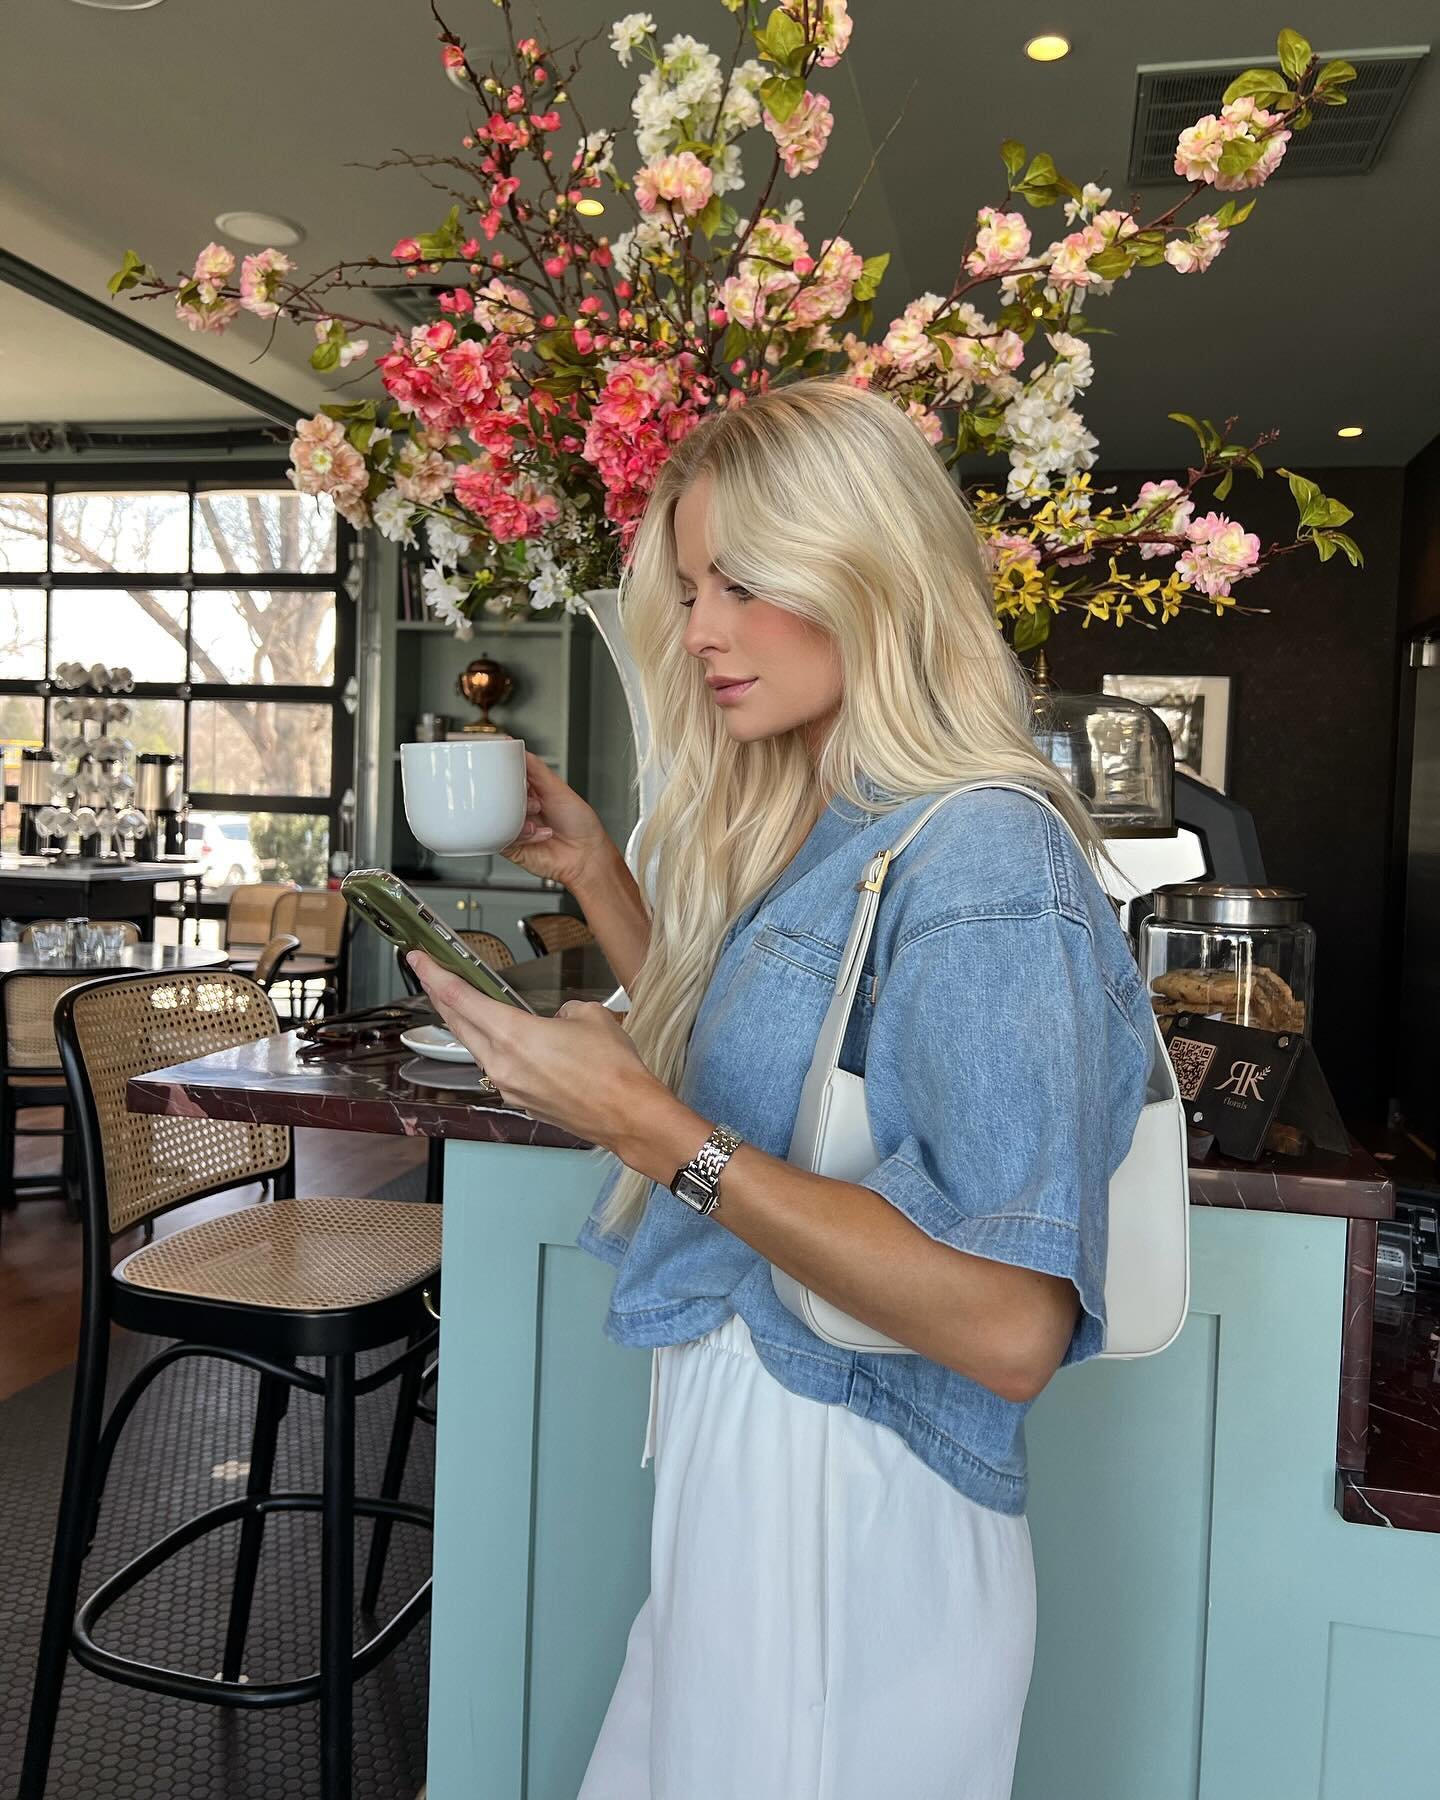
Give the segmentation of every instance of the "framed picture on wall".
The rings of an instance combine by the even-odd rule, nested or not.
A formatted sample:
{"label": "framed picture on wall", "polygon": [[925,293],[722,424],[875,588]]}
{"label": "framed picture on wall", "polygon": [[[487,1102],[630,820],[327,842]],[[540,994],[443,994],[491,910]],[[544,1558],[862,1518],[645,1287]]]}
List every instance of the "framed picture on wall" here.
{"label": "framed picture on wall", "polygon": [[1176,768],[1223,793],[1227,788],[1231,695],[1231,677],[1223,676],[1106,675],[1102,679],[1102,691],[1143,704],[1158,713],[1172,736]]}

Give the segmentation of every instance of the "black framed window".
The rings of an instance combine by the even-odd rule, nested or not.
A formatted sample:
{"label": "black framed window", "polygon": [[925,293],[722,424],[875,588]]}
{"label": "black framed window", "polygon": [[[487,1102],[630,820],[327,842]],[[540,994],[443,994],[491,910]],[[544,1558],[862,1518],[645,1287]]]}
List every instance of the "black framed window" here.
{"label": "black framed window", "polygon": [[183,756],[193,851],[206,866],[205,887],[216,900],[237,882],[275,879],[323,883],[338,834],[339,799],[352,780],[354,742],[347,688],[355,668],[355,615],[345,587],[354,553],[354,534],[326,500],[299,495],[272,469],[204,474],[130,465],[125,471],[27,481],[0,470],[0,736],[5,758],[5,846],[13,849],[18,821],[13,803],[20,748],[45,743],[56,667],[66,662],[128,666],[136,679],[128,734],[137,749]]}

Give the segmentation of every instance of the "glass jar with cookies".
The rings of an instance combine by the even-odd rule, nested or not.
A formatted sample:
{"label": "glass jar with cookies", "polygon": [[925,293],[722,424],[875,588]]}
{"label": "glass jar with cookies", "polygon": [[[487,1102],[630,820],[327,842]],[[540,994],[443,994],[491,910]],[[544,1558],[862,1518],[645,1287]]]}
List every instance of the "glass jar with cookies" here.
{"label": "glass jar with cookies", "polygon": [[1312,1027],[1315,932],[1301,917],[1303,893],[1288,888],[1180,882],[1155,891],[1153,912],[1140,924],[1138,956],[1157,1015],[1197,1014],[1277,1033],[1300,1033],[1309,1040]]}

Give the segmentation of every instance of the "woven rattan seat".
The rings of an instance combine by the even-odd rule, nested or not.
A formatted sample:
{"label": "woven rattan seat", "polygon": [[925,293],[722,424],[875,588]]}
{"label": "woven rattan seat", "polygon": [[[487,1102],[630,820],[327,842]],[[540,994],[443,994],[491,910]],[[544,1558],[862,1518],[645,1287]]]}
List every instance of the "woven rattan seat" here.
{"label": "woven rattan seat", "polygon": [[149,1244],[124,1259],[115,1271],[117,1281],[151,1290],[275,1310],[323,1311],[368,1304],[432,1278],[440,1265],[441,1220],[438,1208],[396,1201],[304,1197],[285,1199],[208,1219]]}
{"label": "woven rattan seat", "polygon": [[545,912],[527,915],[519,922],[536,955],[543,955],[596,942],[594,934],[586,922],[569,914]]}

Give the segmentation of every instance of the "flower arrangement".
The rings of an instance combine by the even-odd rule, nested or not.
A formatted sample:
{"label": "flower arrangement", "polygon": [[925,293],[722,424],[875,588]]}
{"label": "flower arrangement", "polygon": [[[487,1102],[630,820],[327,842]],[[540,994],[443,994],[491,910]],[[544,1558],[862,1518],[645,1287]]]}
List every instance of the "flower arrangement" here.
{"label": "flower arrangement", "polygon": [[[1172,280],[1209,269],[1317,107],[1343,104],[1352,65],[1318,60],[1297,32],[1280,33],[1277,69],[1250,69],[1229,86],[1221,109],[1180,133],[1174,164],[1188,191],[1155,218],[1111,203],[1111,190],[1061,176],[1051,156],[1003,143],[1004,187],[978,212],[948,293],[925,293],[874,327],[887,253],[862,255],[843,231],[806,231],[803,184],[825,156],[834,114],[820,83],[851,46],[847,0],[780,0],[762,17],[758,0],[721,0],[737,19],[728,60],[683,33],[663,42],[649,12],[616,21],[609,42],[621,65],[640,67],[631,111],[639,168],[620,173],[614,129],[587,130],[573,94],[581,52],[516,34],[511,0],[494,0],[508,29],[509,56],[483,67],[437,13],[443,70],[470,99],[473,117],[456,150],[400,159],[456,200],[439,227],[305,280],[275,248],[242,258],[211,242],[188,274],[168,282],[130,251],[109,289],[172,299],[192,330],[223,331],[243,312],[314,330],[316,370],[344,370],[370,351],[363,330],[394,333],[375,361],[387,399],[338,402],[296,425],[291,454],[296,488],[330,495],[346,518],[429,555],[422,586],[432,611],[466,633],[472,617],[582,608],[585,589],[610,583],[668,451],[714,408],[738,406],[778,381],[827,372],[889,394],[951,463],[989,457],[1004,471],[966,487],[992,565],[996,618],[1022,652],[1043,643],[1058,615],[1154,625],[1197,607],[1246,612],[1233,591],[1273,559],[1306,545],[1360,562],[1345,507],[1287,470],[1299,517],[1293,541],[1266,545],[1223,510],[1238,470],[1264,474],[1257,441],[1176,412],[1199,446],[1184,480],[1146,481],[1132,497],[1092,487],[1097,444],[1076,403],[1094,378],[1088,309],[1122,281],[1153,267]],[[418,284],[428,292],[430,317],[407,332],[353,311],[353,294]],[[1043,244],[1026,215],[1061,206],[1067,231]],[[768,161],[750,200],[744,160],[758,141]],[[628,222],[613,238],[595,225],[614,210]]]}

